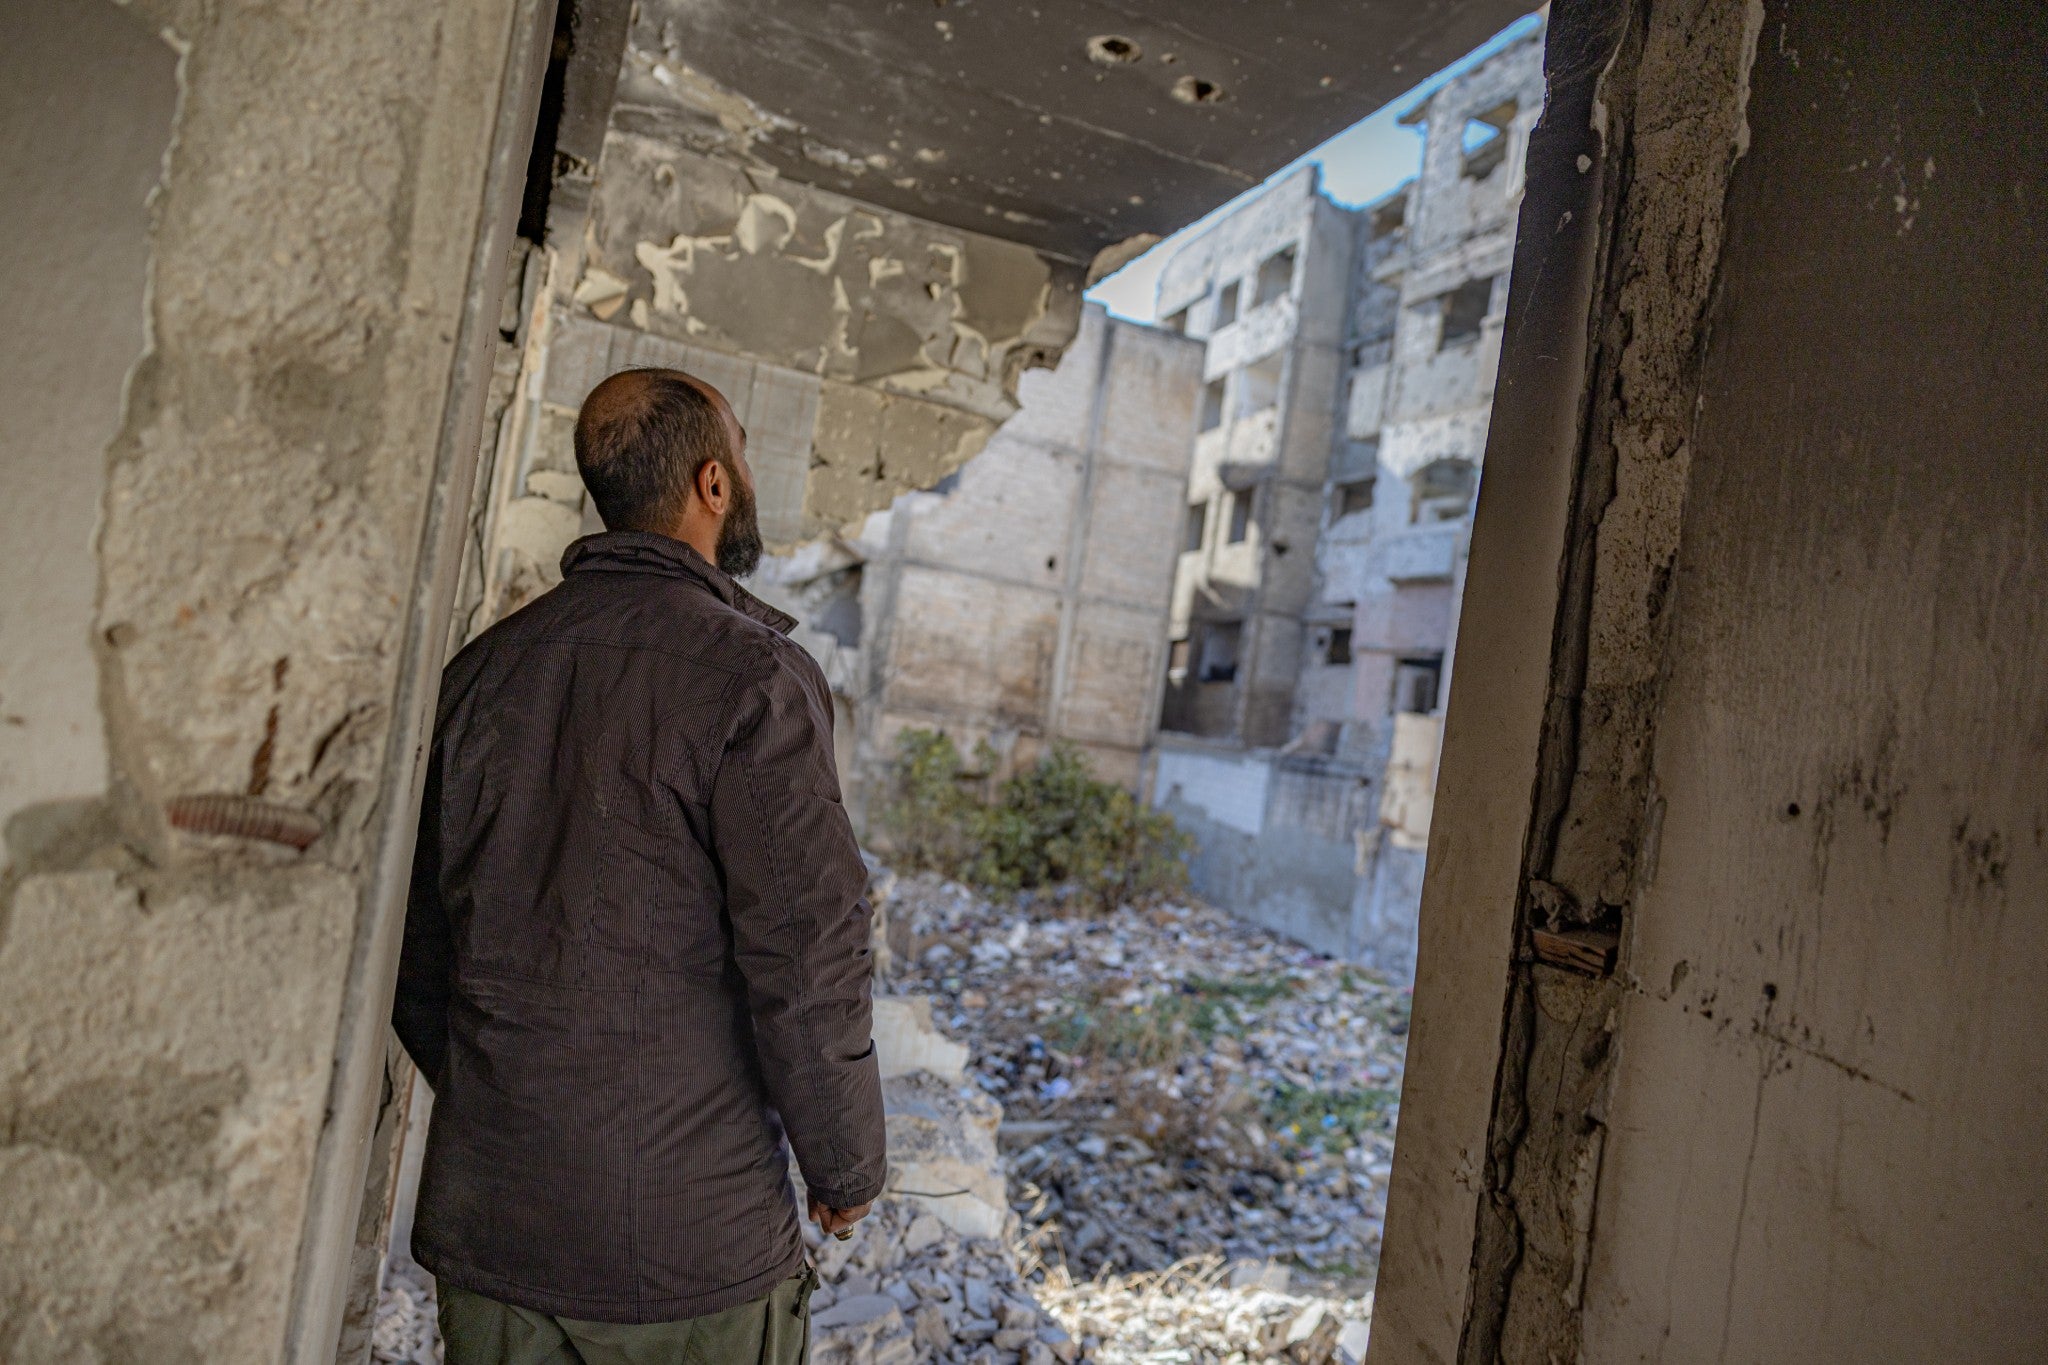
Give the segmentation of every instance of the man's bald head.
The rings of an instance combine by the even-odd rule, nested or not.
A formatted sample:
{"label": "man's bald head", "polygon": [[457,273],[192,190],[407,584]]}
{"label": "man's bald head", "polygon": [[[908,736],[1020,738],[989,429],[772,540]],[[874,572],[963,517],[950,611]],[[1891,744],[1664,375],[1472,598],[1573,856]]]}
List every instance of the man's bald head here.
{"label": "man's bald head", "polygon": [[737,481],[738,425],[724,397],[714,387],[680,371],[637,368],[612,375],[590,392],[579,413],[573,441],[579,469],[598,513],[608,529],[668,533],[683,514],[700,471],[708,461],[718,460]]}

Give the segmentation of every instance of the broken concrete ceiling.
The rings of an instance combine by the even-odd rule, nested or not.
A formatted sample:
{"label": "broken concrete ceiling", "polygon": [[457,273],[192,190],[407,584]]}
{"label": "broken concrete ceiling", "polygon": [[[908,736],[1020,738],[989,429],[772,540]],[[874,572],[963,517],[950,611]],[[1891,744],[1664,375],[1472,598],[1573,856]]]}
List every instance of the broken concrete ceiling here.
{"label": "broken concrete ceiling", "polygon": [[1013,0],[900,0],[872,5],[825,0],[641,0],[633,22],[612,125],[948,225],[1004,237],[1078,263],[1139,234],[1166,235],[1260,181],[1301,152],[1383,105],[1535,7],[1524,0],[1137,0],[1027,5]]}

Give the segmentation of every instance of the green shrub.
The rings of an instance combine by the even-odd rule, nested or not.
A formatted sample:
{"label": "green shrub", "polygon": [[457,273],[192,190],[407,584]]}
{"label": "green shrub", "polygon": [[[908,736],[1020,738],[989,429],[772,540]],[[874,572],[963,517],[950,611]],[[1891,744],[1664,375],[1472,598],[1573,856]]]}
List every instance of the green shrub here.
{"label": "green shrub", "polygon": [[[880,813],[892,856],[908,868],[935,870],[998,893],[1054,887],[1090,897],[1104,907],[1175,893],[1185,886],[1188,839],[1166,813],[1145,808],[1123,787],[1095,779],[1078,750],[1058,743],[1034,766],[1002,782],[992,801],[983,796],[984,779],[967,769],[951,739],[931,730],[908,730],[899,737],[889,799]],[[996,757],[985,744],[977,747],[976,766],[986,772]]]}
{"label": "green shrub", "polygon": [[887,802],[880,813],[892,858],[908,871],[931,870],[954,875],[977,850],[973,830],[981,804],[976,791],[977,777],[965,771],[961,756],[950,738],[934,730],[912,729],[899,735]]}

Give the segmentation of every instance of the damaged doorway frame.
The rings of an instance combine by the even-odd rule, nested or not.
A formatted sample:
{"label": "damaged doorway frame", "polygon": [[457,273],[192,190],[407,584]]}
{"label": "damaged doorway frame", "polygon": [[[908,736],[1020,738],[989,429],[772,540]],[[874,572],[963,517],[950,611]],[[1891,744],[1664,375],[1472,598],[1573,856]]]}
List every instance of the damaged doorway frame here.
{"label": "damaged doorway frame", "polygon": [[386,1118],[399,1107],[388,1089],[389,1022],[424,775],[422,759],[430,734],[467,532],[497,332],[556,22],[557,0],[510,0],[508,48],[488,145],[477,149],[487,162],[479,230],[469,254],[461,318],[431,470],[410,601],[406,602],[397,689],[379,784],[385,796],[376,816],[374,863],[361,895],[324,1121],[316,1147],[306,1223],[294,1275],[284,1358],[295,1365],[325,1365],[336,1360],[351,1290],[378,1266],[358,1264],[359,1228]]}
{"label": "damaged doorway frame", "polygon": [[[1505,998],[1515,901],[1552,671],[1552,639],[1576,476],[1586,344],[1584,325],[1599,242],[1603,152],[1587,118],[1599,65],[1558,68],[1548,55],[1550,110],[1529,143],[1530,189],[1521,214],[1494,428],[1481,489],[1446,735],[1421,921],[1421,962],[1391,1194],[1408,1224],[1406,1188],[1484,1139],[1493,1103],[1493,1071],[1477,1074],[1472,1059],[1500,1056],[1499,1012],[1455,1008],[1458,1001]],[[365,1201],[404,1096],[386,1093],[389,1013],[419,808],[422,767],[474,501],[486,400],[507,273],[528,190],[531,148],[544,120],[543,84],[557,27],[557,0],[511,0],[517,37],[509,56],[488,154],[487,215],[471,254],[460,337],[433,466],[417,571],[407,610],[395,723],[385,755],[374,874],[364,891],[310,1213],[295,1278],[287,1358],[300,1363],[334,1360],[346,1313],[368,1274],[372,1301],[389,1234],[384,1200]],[[1402,1335],[1392,1325],[1404,1303],[1442,1298],[1451,1275],[1463,1272],[1479,1201],[1476,1184],[1428,1194],[1457,1206],[1426,1237],[1457,1256],[1436,1259],[1441,1282],[1394,1294],[1431,1257],[1382,1256],[1376,1340]],[[1571,226],[1533,245],[1520,230],[1563,209]],[[1591,173],[1573,164],[1590,155]]]}

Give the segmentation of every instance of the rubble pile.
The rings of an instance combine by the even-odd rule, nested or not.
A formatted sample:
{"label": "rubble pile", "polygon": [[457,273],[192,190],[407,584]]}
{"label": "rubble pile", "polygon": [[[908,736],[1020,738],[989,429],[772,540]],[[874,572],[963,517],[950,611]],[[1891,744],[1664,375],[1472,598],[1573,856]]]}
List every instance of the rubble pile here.
{"label": "rubble pile", "polygon": [[815,1365],[911,1365],[915,1362],[948,1362],[958,1365],[1062,1365],[1079,1360],[1082,1346],[1035,1299],[1011,1251],[1000,1241],[964,1237],[918,1200],[885,1196],[846,1242],[820,1236],[806,1224],[820,1279],[812,1300],[812,1359]]}
{"label": "rubble pile", "polygon": [[889,915],[898,989],[929,993],[939,1026],[970,1046],[972,1079],[1003,1106],[1010,1194],[1030,1252],[1082,1282],[1102,1276],[1163,1272],[1192,1258],[1286,1263],[1303,1286],[1342,1298],[1369,1290],[1376,1267],[1407,1023],[1408,991],[1205,907],[1125,908],[1105,916],[1026,899],[998,906],[957,884],[907,876],[892,886]]}
{"label": "rubble pile", "polygon": [[394,1256],[385,1271],[372,1338],[370,1359],[376,1365],[440,1365],[443,1359],[443,1348],[438,1328],[436,1292],[433,1277],[406,1256]]}
{"label": "rubble pile", "polygon": [[[1171,905],[1101,914],[1029,897],[998,905],[953,882],[877,871],[874,899],[886,906],[888,978],[876,994],[875,1033],[888,1119],[889,1191],[844,1243],[804,1226],[820,1276],[811,1311],[817,1365],[1046,1365],[1290,1361],[1298,1365],[1353,1365],[1364,1356],[1409,1003],[1406,991],[1204,907]],[[438,1358],[431,1280],[393,1270],[380,1305],[375,1360],[423,1365]]]}
{"label": "rubble pile", "polygon": [[1372,1296],[1338,1301],[1288,1293],[1289,1275],[1286,1267],[1240,1263],[1232,1267],[1214,1255],[1194,1258],[1161,1271],[1074,1281],[1061,1269],[1052,1270],[1037,1288],[1039,1300],[1088,1346],[1088,1359],[1106,1365],[1162,1365],[1193,1361],[1205,1365],[1283,1359],[1302,1365],[1356,1365],[1364,1359]]}

